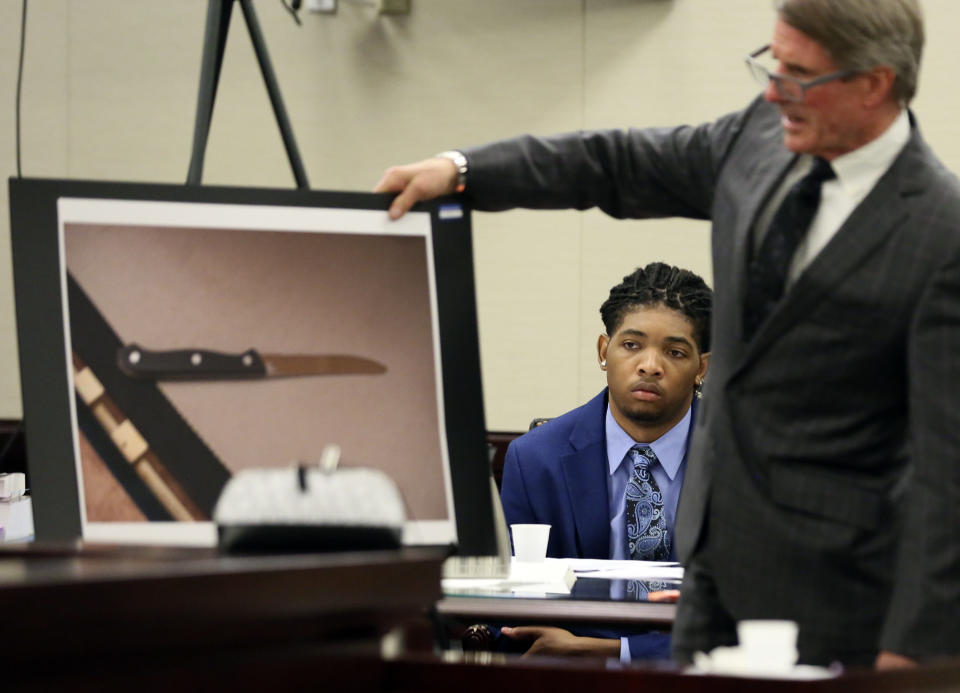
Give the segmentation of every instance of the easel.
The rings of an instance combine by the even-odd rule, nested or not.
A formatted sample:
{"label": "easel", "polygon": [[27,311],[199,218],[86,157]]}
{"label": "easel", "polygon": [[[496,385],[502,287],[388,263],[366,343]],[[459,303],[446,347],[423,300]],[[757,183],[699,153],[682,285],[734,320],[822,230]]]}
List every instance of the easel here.
{"label": "easel", "polygon": [[298,189],[308,189],[309,185],[299,152],[280,92],[255,11],[251,0],[208,0],[201,69],[191,160],[186,183],[200,185],[206,146],[234,1],[240,4],[290,163]]}

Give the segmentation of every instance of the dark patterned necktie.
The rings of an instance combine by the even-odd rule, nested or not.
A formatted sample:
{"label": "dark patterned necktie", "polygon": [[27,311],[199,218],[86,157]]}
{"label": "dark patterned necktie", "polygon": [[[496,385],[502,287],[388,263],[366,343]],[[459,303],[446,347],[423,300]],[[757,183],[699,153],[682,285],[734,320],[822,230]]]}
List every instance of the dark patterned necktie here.
{"label": "dark patterned necktie", "polygon": [[626,582],[623,600],[628,601],[649,601],[648,596],[650,592],[662,591],[668,589],[679,589],[679,585],[677,581],[667,580],[654,580],[631,579],[624,581]]}
{"label": "dark patterned necktie", "polygon": [[637,445],[630,449],[628,456],[633,466],[633,474],[626,487],[626,520],[628,551],[630,558],[634,560],[667,560],[671,552],[671,540],[664,515],[663,496],[650,471],[651,464],[659,462],[651,447]]}
{"label": "dark patterned necktie", "polygon": [[836,176],[828,161],[816,156],[811,170],[791,187],[773,218],[758,250],[753,254],[748,270],[746,298],[744,308],[744,338],[749,340],[763,321],[783,295],[791,260],[803,236],[811,224],[819,206],[822,183]]}

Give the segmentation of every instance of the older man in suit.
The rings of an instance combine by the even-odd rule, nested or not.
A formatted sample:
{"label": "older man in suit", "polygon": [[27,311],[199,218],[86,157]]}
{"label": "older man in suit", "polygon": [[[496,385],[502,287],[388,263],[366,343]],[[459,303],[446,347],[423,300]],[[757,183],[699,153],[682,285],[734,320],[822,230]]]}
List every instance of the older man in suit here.
{"label": "older man in suit", "polygon": [[[597,340],[597,361],[607,380],[607,387],[589,402],[550,421],[513,441],[506,452],[501,495],[507,523],[548,523],[551,527],[547,554],[552,557],[654,560],[674,560],[675,516],[686,469],[688,446],[695,418],[696,400],[708,368],[712,292],[700,276],[656,261],[631,273],[613,288],[600,309],[605,331]],[[654,631],[620,638],[610,633],[573,633],[557,628],[523,627],[502,629],[509,638],[532,641],[528,653],[619,655],[623,661],[667,657],[670,638]]]}
{"label": "older man in suit", "polygon": [[679,215],[712,220],[715,291],[711,376],[698,417],[678,520],[678,547],[687,570],[674,631],[675,656],[687,661],[693,652],[735,642],[734,622],[748,618],[786,618],[798,621],[800,661],[886,668],[960,653],[960,259],[960,186],[923,141],[908,104],[914,93],[923,43],[922,21],[917,0],[778,0],[772,43],[748,56],[749,68],[764,86],[763,95],[743,110],[702,126],[639,131],[582,133],[548,139],[520,138],[389,170],[378,188],[401,191],[390,213],[397,216],[417,197],[451,191],[462,184],[478,208],[599,206],[614,216],[645,217]]}

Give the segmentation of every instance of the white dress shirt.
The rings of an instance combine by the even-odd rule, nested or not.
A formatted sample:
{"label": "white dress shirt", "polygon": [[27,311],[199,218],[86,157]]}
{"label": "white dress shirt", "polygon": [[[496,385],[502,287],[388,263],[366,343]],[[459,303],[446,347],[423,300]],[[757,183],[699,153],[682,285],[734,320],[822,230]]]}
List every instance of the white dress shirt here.
{"label": "white dress shirt", "polygon": [[[902,111],[884,133],[860,148],[836,158],[830,162],[837,177],[823,183],[819,208],[807,232],[802,239],[793,257],[787,279],[787,287],[791,286],[838,231],[855,208],[863,201],[879,180],[887,171],[910,138],[909,118],[906,109]],[[809,172],[813,162],[813,155],[800,155],[768,202],[758,219],[756,228],[766,231],[776,211],[789,190],[797,181]],[[758,249],[763,235],[754,233],[754,252]]]}

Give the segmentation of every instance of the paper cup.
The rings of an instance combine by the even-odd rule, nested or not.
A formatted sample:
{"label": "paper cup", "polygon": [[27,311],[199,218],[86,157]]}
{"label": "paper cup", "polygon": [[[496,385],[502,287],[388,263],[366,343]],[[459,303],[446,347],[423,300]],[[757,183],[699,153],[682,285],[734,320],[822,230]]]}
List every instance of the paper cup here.
{"label": "paper cup", "polygon": [[744,620],[737,623],[737,630],[740,648],[743,652],[747,664],[752,670],[777,671],[788,671],[795,665],[798,655],[796,645],[798,630],[797,623],[787,620]]}
{"label": "paper cup", "polygon": [[549,535],[551,526],[547,524],[511,524],[511,529],[513,540],[514,555],[519,562],[543,562],[545,558]]}

